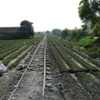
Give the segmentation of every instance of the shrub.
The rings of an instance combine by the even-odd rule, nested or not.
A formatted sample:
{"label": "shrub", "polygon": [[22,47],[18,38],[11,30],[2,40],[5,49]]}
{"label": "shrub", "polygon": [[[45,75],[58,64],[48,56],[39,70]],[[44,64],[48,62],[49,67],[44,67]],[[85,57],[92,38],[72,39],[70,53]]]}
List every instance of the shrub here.
{"label": "shrub", "polygon": [[92,47],[96,40],[96,39],[93,38],[89,36],[85,37],[80,40],[79,40],[78,44],[79,46],[87,48]]}

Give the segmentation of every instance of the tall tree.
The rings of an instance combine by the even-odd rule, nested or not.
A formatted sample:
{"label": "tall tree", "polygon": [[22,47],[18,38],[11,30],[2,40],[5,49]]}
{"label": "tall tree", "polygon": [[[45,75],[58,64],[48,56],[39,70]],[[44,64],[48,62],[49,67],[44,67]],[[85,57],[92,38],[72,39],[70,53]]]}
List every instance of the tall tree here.
{"label": "tall tree", "polygon": [[68,33],[69,30],[67,29],[65,29],[61,31],[61,37],[64,39],[67,37]]}
{"label": "tall tree", "polygon": [[32,25],[33,23],[26,20],[25,20],[20,23],[22,32],[25,33],[26,33],[30,36],[33,36],[34,34],[34,29]]}
{"label": "tall tree", "polygon": [[[99,44],[100,46],[100,0],[81,0],[81,1],[79,5],[79,15],[81,19],[84,23],[84,26],[82,26],[86,29],[90,28],[88,26],[89,23],[90,23],[91,32],[90,30],[91,35],[98,37],[97,40],[97,41]],[[88,23],[86,22],[90,22]]]}
{"label": "tall tree", "polygon": [[79,15],[81,19],[82,20],[84,21],[82,22],[91,21],[93,27],[96,25],[94,24],[100,23],[100,0],[81,0],[80,4],[79,5]]}
{"label": "tall tree", "polygon": [[80,2],[79,11],[79,15],[81,19],[81,21],[82,19],[84,23],[85,21],[90,19],[92,15],[91,16],[91,11],[90,6],[88,0],[83,0]]}

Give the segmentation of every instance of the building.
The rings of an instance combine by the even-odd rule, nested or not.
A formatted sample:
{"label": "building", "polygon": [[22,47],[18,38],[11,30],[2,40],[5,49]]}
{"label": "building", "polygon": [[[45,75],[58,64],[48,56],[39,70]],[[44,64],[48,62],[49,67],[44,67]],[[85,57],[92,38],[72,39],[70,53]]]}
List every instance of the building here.
{"label": "building", "polygon": [[28,30],[29,29],[22,27],[24,28],[20,27],[1,27],[0,30],[0,40],[2,40],[7,39],[5,40],[10,39],[19,39],[30,38],[30,36]]}
{"label": "building", "polygon": [[0,30],[0,39],[12,39],[16,37],[17,36],[18,38],[17,34],[18,36],[17,32],[18,33],[20,27],[1,27]]}
{"label": "building", "polygon": [[26,20],[23,21],[19,24],[22,26],[18,27],[0,27],[0,40],[9,39],[25,39],[28,38],[26,39],[33,37],[34,35],[34,29],[32,25],[33,23]]}

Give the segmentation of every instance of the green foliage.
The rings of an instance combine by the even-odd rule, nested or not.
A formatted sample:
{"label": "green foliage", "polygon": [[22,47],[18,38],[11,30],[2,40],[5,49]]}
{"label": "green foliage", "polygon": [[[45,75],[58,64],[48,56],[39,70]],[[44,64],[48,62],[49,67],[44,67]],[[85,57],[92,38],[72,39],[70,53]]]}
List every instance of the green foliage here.
{"label": "green foliage", "polygon": [[91,19],[92,15],[92,10],[91,12],[89,1],[87,0],[82,0],[79,7],[79,15],[81,19],[81,20],[85,21]]}
{"label": "green foliage", "polygon": [[73,29],[75,30],[70,30],[67,37],[68,40],[75,41],[75,42],[79,41],[79,40],[87,35],[87,32],[86,32],[81,29]]}
{"label": "green foliage", "polygon": [[[88,54],[93,58],[100,58],[100,48],[95,46],[91,47],[93,48],[88,48]],[[100,66],[99,64],[98,66]]]}
{"label": "green foliage", "polygon": [[[82,27],[83,30],[86,30],[89,31],[87,30],[89,26],[89,30],[90,28],[92,31],[92,35],[95,36],[99,36],[100,38],[100,0],[90,0],[92,1],[88,0],[81,0],[80,4],[78,10],[79,8],[78,14],[79,12],[79,16],[84,23],[84,25]],[[90,26],[86,25],[89,24],[86,22],[90,22],[92,24]]]}
{"label": "green foliage", "polygon": [[[84,30],[83,29],[79,29],[69,30],[68,35],[66,39],[75,45],[79,47],[83,47],[86,49],[84,49],[91,57],[96,58],[100,57],[100,54],[97,50],[98,50],[100,43],[100,25],[98,24],[96,24],[92,31],[92,34],[88,33]],[[94,48],[94,47],[97,48],[97,49],[96,51]]]}
{"label": "green foliage", "polygon": [[21,27],[19,30],[21,33],[24,33],[23,37],[26,33],[27,38],[28,37],[33,37],[34,35],[34,29],[32,25],[33,23],[26,20],[24,20],[20,23]]}
{"label": "green foliage", "polygon": [[92,38],[91,36],[87,36],[87,37],[82,38],[84,39],[79,40],[78,44],[79,46],[87,48],[92,47],[96,40],[97,39]]}
{"label": "green foliage", "polygon": [[83,19],[83,23],[84,22],[88,20],[93,22],[96,23],[98,22],[98,16],[100,19],[100,1],[98,0],[91,0],[93,1],[87,0],[81,0],[79,8],[79,15],[81,19],[82,21]]}
{"label": "green foliage", "polygon": [[[61,56],[59,57],[56,57],[57,61],[59,62],[60,57],[67,63],[70,67],[70,68],[76,70],[81,68],[72,60],[70,55],[68,55],[70,54],[66,52],[63,48],[63,44],[58,41],[56,37],[54,38],[52,38],[52,43],[53,43],[56,50],[56,53],[57,51],[59,55]],[[59,58],[59,59],[58,60],[58,58]]]}
{"label": "green foliage", "polygon": [[96,24],[92,31],[92,35],[100,37],[100,24]]}
{"label": "green foliage", "polygon": [[59,36],[61,34],[61,30],[59,29],[53,29],[52,32],[52,34]]}
{"label": "green foliage", "polygon": [[61,32],[61,36],[64,40],[68,34],[68,29],[64,29],[66,30],[62,30]]}
{"label": "green foliage", "polygon": [[87,25],[83,25],[81,26],[83,31],[85,31],[87,27],[85,26]]}
{"label": "green foliage", "polygon": [[92,52],[91,54],[90,52],[90,55],[92,58],[96,58],[100,57],[100,53],[96,52]]}

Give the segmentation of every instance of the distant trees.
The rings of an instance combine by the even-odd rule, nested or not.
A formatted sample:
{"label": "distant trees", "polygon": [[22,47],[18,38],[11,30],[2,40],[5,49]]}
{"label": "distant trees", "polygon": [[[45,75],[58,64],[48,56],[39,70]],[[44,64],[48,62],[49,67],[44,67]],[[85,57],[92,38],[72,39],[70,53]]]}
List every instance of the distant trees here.
{"label": "distant trees", "polygon": [[67,29],[65,29],[61,31],[61,36],[64,40],[68,34],[69,30]]}
{"label": "distant trees", "polygon": [[61,30],[59,29],[53,29],[52,32],[52,34],[60,36],[59,35],[61,34]]}
{"label": "distant trees", "polygon": [[75,29],[71,30],[65,30],[67,31],[63,30],[62,33],[63,37],[68,38],[66,39],[70,41],[71,40],[79,41],[78,40],[80,39],[86,36],[87,36],[87,32],[86,32],[81,29]]}
{"label": "distant trees", "polygon": [[22,35],[24,36],[28,37],[27,38],[35,36],[34,35],[34,29],[32,25],[33,23],[26,20],[24,20],[20,23],[20,27],[21,26],[19,31],[24,34]]}
{"label": "distant trees", "polygon": [[51,33],[55,35],[59,36],[64,39],[65,39],[68,34],[69,30],[67,29],[62,30],[58,29],[53,29]]}
{"label": "distant trees", "polygon": [[48,34],[50,34],[50,31],[48,30],[45,32]]}

